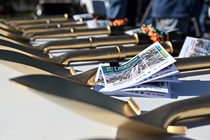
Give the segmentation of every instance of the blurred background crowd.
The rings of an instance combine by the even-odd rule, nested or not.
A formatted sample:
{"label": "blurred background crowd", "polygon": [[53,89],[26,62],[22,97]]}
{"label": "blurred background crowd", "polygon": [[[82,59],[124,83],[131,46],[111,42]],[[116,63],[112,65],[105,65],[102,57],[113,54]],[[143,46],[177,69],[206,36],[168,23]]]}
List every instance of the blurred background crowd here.
{"label": "blurred background crowd", "polygon": [[144,23],[151,23],[156,25],[159,29],[164,31],[169,30],[178,29],[185,33],[189,35],[205,37],[210,37],[210,27],[209,8],[210,4],[209,0],[14,0],[0,0],[0,17],[1,19],[13,17],[33,16],[36,15],[40,16],[45,15],[56,15],[66,13],[72,14],[89,13],[93,14],[104,15],[108,19],[128,19],[129,23],[135,26],[140,25]]}

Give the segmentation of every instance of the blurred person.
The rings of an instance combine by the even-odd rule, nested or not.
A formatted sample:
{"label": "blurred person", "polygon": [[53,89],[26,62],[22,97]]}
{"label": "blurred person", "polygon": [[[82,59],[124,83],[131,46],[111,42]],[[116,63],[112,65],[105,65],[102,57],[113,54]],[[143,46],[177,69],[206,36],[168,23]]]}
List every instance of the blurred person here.
{"label": "blurred person", "polygon": [[106,14],[107,18],[112,20],[117,19],[124,19],[126,15],[127,5],[128,0],[109,0],[109,5],[106,11]]}
{"label": "blurred person", "polygon": [[[129,1],[128,1],[127,5],[127,9],[126,16],[130,22],[132,22],[135,26],[137,23],[144,24],[142,23],[147,24],[152,24],[153,22],[153,18],[149,17],[151,16],[151,6],[149,5],[152,5],[151,0],[131,0]],[[153,0],[152,1],[153,3]]]}
{"label": "blurred person", "polygon": [[201,29],[202,36],[207,37],[209,37],[210,35],[206,29],[206,23],[205,22],[208,17],[208,11],[210,4],[210,0],[204,0],[203,4],[202,5],[199,17],[199,21]]}
{"label": "blurred person", "polygon": [[188,34],[190,33],[190,22],[192,17],[198,18],[201,2],[202,4],[202,0],[154,0],[154,3],[152,8],[151,15],[154,19],[157,27],[159,30],[164,31],[175,29],[177,29],[177,28],[182,32]]}

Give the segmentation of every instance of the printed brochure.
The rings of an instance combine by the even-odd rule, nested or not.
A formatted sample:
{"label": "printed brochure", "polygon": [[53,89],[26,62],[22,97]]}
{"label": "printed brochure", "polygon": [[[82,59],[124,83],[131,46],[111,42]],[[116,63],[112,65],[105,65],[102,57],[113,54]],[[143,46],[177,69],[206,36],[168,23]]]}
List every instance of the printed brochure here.
{"label": "printed brochure", "polygon": [[[128,61],[117,66],[110,66],[109,63],[99,64],[99,65],[95,81],[96,81],[98,86],[94,88],[96,90],[105,94],[109,95],[120,96],[126,95],[138,96],[138,95],[151,97],[156,96],[160,94],[160,97],[170,97],[170,86],[168,86],[168,82],[180,82],[174,75],[178,74],[179,72],[173,63],[176,61],[162,46],[159,42],[155,42],[137,55],[132,58]],[[162,86],[162,87],[157,88],[157,85]]]}

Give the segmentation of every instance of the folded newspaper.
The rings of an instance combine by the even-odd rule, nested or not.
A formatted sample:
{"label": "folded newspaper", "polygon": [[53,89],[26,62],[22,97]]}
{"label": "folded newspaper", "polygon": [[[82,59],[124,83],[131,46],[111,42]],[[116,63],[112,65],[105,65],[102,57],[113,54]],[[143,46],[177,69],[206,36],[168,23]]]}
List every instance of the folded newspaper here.
{"label": "folded newspaper", "polygon": [[131,97],[135,96],[150,97],[166,97],[170,98],[172,93],[173,93],[170,88],[170,82],[181,82],[174,76],[179,73],[179,72],[173,63],[176,61],[162,46],[159,42],[155,42],[137,55],[126,62],[123,63],[118,66],[110,66],[110,63],[99,64],[98,69],[95,80],[97,82],[97,86],[93,89],[107,95],[114,96],[127,96]]}
{"label": "folded newspaper", "polygon": [[180,52],[179,57],[190,57],[201,56],[205,56],[210,54],[210,40],[198,38],[192,37],[186,37],[185,41]]}

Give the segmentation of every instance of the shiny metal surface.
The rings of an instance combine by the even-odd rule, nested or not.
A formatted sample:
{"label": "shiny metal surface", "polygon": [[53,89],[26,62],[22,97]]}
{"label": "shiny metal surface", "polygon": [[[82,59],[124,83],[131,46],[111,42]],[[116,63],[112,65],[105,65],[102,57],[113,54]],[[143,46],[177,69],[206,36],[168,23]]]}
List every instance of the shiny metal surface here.
{"label": "shiny metal surface", "polygon": [[[112,119],[119,128],[128,129],[134,131],[146,131],[152,133],[152,132],[182,135],[186,134],[187,128],[186,126],[177,126],[173,124],[184,119],[201,117],[202,116],[210,116],[210,95],[206,95],[202,96],[175,102],[168,104],[162,106],[153,110],[140,115],[133,114],[134,108],[126,103],[102,94],[92,90],[79,84],[73,82],[59,77],[46,75],[29,75],[11,79],[20,84],[43,92],[50,95],[55,96],[62,98],[69,99],[69,101],[74,100],[78,101],[78,106],[75,106],[75,110],[79,110],[79,106],[85,104],[86,107],[83,106],[83,110],[90,105],[94,105],[90,108],[101,108],[107,111],[112,111],[108,113],[111,113]],[[94,112],[89,111],[93,116],[94,119],[96,114],[99,119],[100,115]],[[101,118],[103,118],[104,114],[101,114]],[[101,119],[102,122],[106,120]],[[130,115],[131,111],[132,113],[131,117]],[[124,116],[124,119],[120,118]]]}

